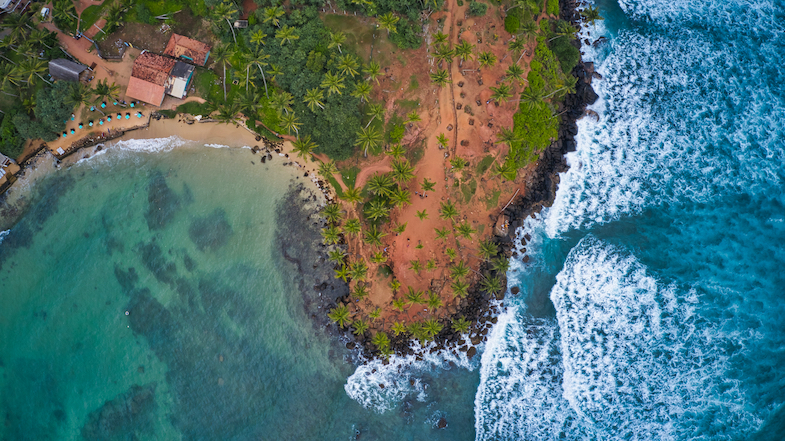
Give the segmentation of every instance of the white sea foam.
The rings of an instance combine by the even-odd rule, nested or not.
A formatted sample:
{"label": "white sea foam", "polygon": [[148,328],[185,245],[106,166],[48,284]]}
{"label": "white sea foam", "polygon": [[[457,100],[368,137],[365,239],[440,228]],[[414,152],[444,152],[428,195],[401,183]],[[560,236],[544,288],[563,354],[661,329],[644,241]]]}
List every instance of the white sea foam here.
{"label": "white sea foam", "polygon": [[393,409],[407,399],[414,399],[424,403],[428,397],[428,384],[423,382],[421,378],[423,373],[436,369],[443,370],[449,370],[455,366],[466,369],[475,369],[479,362],[469,360],[465,353],[459,352],[458,357],[450,351],[441,350],[430,354],[434,342],[423,348],[418,345],[416,352],[422,360],[417,360],[417,356],[411,355],[405,357],[395,356],[390,357],[389,363],[385,364],[378,360],[374,360],[359,366],[352,375],[348,378],[344,388],[348,396],[367,408],[380,413]]}
{"label": "white sea foam", "polygon": [[534,319],[526,315],[525,307],[503,314],[489,338],[480,368],[481,380],[475,403],[477,439],[484,440],[604,439],[647,440],[693,439],[698,440],[740,439],[758,428],[767,415],[752,412],[738,383],[727,376],[728,361],[723,348],[739,343],[734,336],[720,333],[721,326],[706,322],[696,313],[698,297],[695,292],[660,283],[629,253],[589,236],[572,250],[550,295],[556,310],[556,320]]}
{"label": "white sea foam", "polygon": [[113,144],[111,148],[128,151],[139,152],[152,153],[167,152],[184,145],[189,142],[177,136],[171,136],[166,138],[142,139],[131,139],[119,141]]}
{"label": "white sea foam", "polygon": [[4,239],[10,234],[10,230],[3,230],[5,231],[0,231],[0,245],[1,245]]}

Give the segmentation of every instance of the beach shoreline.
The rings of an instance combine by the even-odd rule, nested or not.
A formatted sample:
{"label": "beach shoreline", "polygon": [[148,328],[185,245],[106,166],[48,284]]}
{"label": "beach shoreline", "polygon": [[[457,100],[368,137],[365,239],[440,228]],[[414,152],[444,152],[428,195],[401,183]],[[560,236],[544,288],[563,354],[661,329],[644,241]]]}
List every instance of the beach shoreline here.
{"label": "beach shoreline", "polygon": [[225,146],[231,148],[249,148],[253,153],[262,155],[262,163],[277,157],[278,161],[273,161],[277,166],[294,167],[299,169],[311,189],[320,192],[328,202],[335,199],[335,194],[330,185],[317,175],[318,163],[315,159],[305,160],[295,157],[292,144],[288,141],[272,141],[259,137],[239,124],[227,124],[215,122],[193,122],[178,114],[174,119],[160,118],[151,118],[148,125],[127,131],[121,136],[111,140],[79,148],[60,160],[44,147],[26,162],[18,174],[16,182],[0,197],[0,232],[12,228],[24,213],[31,192],[40,181],[61,169],[67,169],[82,161],[90,158],[103,150],[111,150],[117,143],[130,141],[175,138],[211,146]]}

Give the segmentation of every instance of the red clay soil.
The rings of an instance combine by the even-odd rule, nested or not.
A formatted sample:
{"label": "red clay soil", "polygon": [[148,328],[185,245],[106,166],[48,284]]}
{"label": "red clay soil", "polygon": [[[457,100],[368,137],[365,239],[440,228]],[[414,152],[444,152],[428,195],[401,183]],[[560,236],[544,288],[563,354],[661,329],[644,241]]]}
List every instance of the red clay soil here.
{"label": "red clay soil", "polygon": [[[374,88],[373,100],[386,102],[388,119],[394,112],[403,117],[408,111],[399,105],[399,100],[419,100],[420,122],[408,125],[403,144],[413,149],[421,139],[425,151],[415,167],[416,176],[408,188],[412,193],[411,205],[392,209],[382,247],[373,247],[347,234],[350,259],[361,257],[369,264],[370,295],[360,302],[353,302],[354,316],[367,321],[368,314],[378,307],[382,312],[381,319],[369,322],[373,330],[388,330],[394,322],[408,323],[434,317],[438,318],[456,313],[459,301],[450,290],[449,269],[452,264],[444,252],[447,247],[456,249],[460,259],[477,271],[481,262],[477,250],[479,241],[493,234],[496,219],[504,205],[519,191],[523,191],[527,170],[521,170],[515,182],[504,181],[493,174],[491,165],[480,175],[476,167],[488,155],[501,163],[507,152],[507,146],[495,143],[496,136],[503,126],[511,129],[518,102],[510,102],[498,105],[490,101],[490,87],[500,83],[507,68],[515,61],[528,73],[533,47],[519,60],[510,53],[507,44],[512,37],[504,31],[502,22],[490,7],[486,18],[467,17],[468,2],[462,7],[457,6],[456,0],[447,0],[443,11],[433,13],[422,49],[406,52],[389,66],[383,66],[385,74]],[[433,51],[431,35],[437,32],[437,19],[443,24],[442,32],[448,35],[453,47],[462,39],[475,45],[475,59],[461,63],[458,58],[448,65],[452,83],[442,88],[431,83],[428,73],[438,69],[429,53]],[[460,213],[459,222],[467,222],[478,232],[469,240],[456,240],[453,234],[446,240],[437,240],[435,228],[453,229],[453,223],[439,218],[440,202],[454,202]],[[392,307],[392,300],[402,298],[408,287],[418,290],[436,292],[441,298],[445,306],[433,312],[419,304],[400,312]],[[385,155],[355,160],[338,166],[360,166],[355,186],[360,189],[372,175],[389,171],[391,160]],[[401,288],[394,293],[389,285],[393,278],[377,275],[378,265],[370,263],[371,254],[383,250]],[[499,61],[491,68],[478,69],[476,57],[482,50],[494,53]],[[461,174],[453,172],[449,160],[458,156],[470,162]],[[466,183],[476,181],[476,190],[468,202],[457,182]],[[421,184],[425,178],[436,183],[436,188],[423,197]],[[357,217],[361,208],[344,203],[349,217]],[[449,140],[449,148],[441,149],[436,138],[443,133]],[[401,235],[390,232],[389,225],[408,224]],[[410,268],[412,260],[419,260],[424,267],[418,274]],[[436,261],[437,269],[430,272],[424,269],[427,260]],[[420,86],[414,90],[409,90],[410,79],[416,79]],[[472,271],[468,281],[473,284],[480,277]],[[425,210],[429,217],[421,221],[416,214]],[[516,84],[513,94],[518,95],[524,86]],[[463,110],[455,109],[459,103]]]}

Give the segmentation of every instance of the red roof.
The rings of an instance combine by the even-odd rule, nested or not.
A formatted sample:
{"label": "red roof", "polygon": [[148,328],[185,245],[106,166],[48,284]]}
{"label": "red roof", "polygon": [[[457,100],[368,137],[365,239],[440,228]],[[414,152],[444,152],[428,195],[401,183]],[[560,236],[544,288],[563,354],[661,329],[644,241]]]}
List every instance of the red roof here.
{"label": "red roof", "polygon": [[207,60],[211,48],[206,44],[178,34],[172,34],[163,54],[176,58],[184,57],[192,61],[199,66],[204,66]]}
{"label": "red roof", "polygon": [[176,62],[175,60],[153,53],[148,52],[144,52],[137,57],[134,62],[131,77],[126,92],[126,96],[130,98],[146,102],[160,107],[165,94],[165,85]]}
{"label": "red roof", "polygon": [[158,85],[132,76],[129,81],[126,93],[126,97],[142,101],[157,106],[161,106],[165,93],[165,89],[163,85]]}

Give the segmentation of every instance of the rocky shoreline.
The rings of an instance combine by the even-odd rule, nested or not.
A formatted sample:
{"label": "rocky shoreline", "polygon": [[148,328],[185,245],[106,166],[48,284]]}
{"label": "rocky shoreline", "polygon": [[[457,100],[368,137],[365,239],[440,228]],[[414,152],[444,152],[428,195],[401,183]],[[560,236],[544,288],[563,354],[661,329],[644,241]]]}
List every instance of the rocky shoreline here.
{"label": "rocky shoreline", "polygon": [[[576,150],[577,120],[587,114],[587,106],[593,104],[598,98],[591,85],[592,78],[600,78],[591,62],[585,62],[581,59],[571,73],[578,78],[576,93],[567,95],[557,109],[562,115],[557,138],[542,154],[533,172],[527,179],[525,192],[511,201],[492,222],[496,223],[501,220],[509,226],[501,231],[497,228],[493,239],[499,249],[499,256],[509,259],[515,254],[519,244],[522,248],[531,237],[525,235],[516,243],[518,227],[522,227],[526,218],[540,212],[542,208],[551,206],[554,201],[559,182],[559,174],[567,171],[566,154]],[[474,283],[455,314],[448,316],[450,320],[464,317],[471,322],[468,341],[460,334],[453,331],[446,319],[442,331],[434,336],[435,345],[429,351],[448,350],[465,353],[470,358],[477,354],[476,346],[484,342],[492,324],[496,323],[499,309],[504,307],[504,297],[507,290],[506,274],[496,274],[488,262],[483,262],[479,272],[497,275],[503,282],[503,288],[496,297],[479,290],[479,283]],[[357,348],[368,360],[380,355],[368,335],[355,336],[346,330],[340,330],[335,324],[327,326],[335,328],[335,335],[345,335],[355,340],[346,345],[351,349]],[[579,28],[582,18],[577,10],[578,3],[574,0],[561,0],[560,5],[560,18]],[[411,340],[403,335],[391,337],[391,349],[398,355],[417,355],[411,346]],[[346,304],[351,302],[348,293],[335,301]],[[511,291],[514,296],[520,291],[514,286]],[[580,46],[578,39],[573,37],[572,44]],[[334,303],[323,305],[328,308],[336,307]],[[529,256],[523,256],[525,262]]]}

